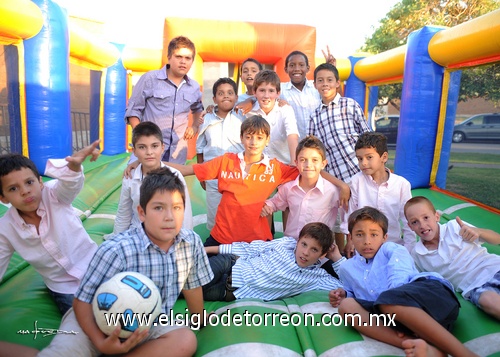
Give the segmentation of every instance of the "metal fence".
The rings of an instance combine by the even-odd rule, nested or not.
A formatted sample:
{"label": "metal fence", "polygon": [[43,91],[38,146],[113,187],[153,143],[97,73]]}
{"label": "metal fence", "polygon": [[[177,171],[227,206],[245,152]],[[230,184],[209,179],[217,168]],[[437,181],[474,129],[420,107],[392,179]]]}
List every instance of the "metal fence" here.
{"label": "metal fence", "polygon": [[[79,112],[75,112],[71,111],[72,125],[72,148],[74,152],[79,150],[90,144],[90,117],[89,113]],[[11,150],[10,145],[10,130],[9,121],[8,106],[4,105],[0,105],[0,154],[10,153]]]}

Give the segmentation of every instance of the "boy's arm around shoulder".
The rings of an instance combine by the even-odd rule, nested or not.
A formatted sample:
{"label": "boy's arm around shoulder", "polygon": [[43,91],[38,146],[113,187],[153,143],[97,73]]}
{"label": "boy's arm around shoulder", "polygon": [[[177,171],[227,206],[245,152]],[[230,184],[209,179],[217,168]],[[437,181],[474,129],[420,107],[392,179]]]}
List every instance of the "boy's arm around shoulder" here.
{"label": "boy's arm around shoulder", "polygon": [[350,190],[349,185],[324,170],[321,171],[321,176],[325,179],[330,182],[334,185],[339,189],[340,195],[339,199],[338,206],[347,209],[350,196]]}

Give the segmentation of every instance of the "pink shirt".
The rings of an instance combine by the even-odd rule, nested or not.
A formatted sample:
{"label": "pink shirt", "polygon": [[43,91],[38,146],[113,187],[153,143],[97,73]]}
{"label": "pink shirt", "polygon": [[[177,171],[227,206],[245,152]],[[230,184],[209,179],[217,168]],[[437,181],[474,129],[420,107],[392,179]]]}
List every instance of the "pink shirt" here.
{"label": "pink shirt", "polygon": [[[388,240],[405,246],[411,252],[416,242],[416,235],[408,226],[404,213],[404,205],[411,197],[411,184],[403,177],[395,174],[386,169],[389,174],[389,179],[380,185],[377,184],[370,175],[366,175],[360,172],[353,176],[350,185],[351,195],[348,212],[341,225],[342,232],[348,234],[347,220],[350,214],[359,208],[370,206],[378,209],[387,216],[389,225],[388,230]],[[403,233],[403,239],[400,238]]]}
{"label": "pink shirt", "polygon": [[324,179],[320,176],[314,188],[306,192],[299,186],[299,177],[292,181],[279,186],[278,191],[271,199],[266,200],[266,204],[271,207],[274,211],[282,211],[289,207],[290,211],[284,235],[292,237],[298,240],[300,231],[306,223],[317,222],[321,222],[333,229],[337,215],[338,208],[339,192],[336,186]]}
{"label": "pink shirt", "polygon": [[16,208],[11,207],[0,220],[0,277],[3,277],[13,253],[17,252],[22,258],[32,265],[41,276],[48,288],[55,292],[67,294],[75,293],[97,247],[96,243],[92,241],[84,228],[80,219],[76,214],[72,206],[72,202],[83,187],[84,177],[83,172],[75,172],[69,169],[65,160],[48,160],[45,175],[58,178],[45,183],[42,192],[42,198],[37,213],[41,218],[38,235],[35,225],[28,224],[21,218]]}

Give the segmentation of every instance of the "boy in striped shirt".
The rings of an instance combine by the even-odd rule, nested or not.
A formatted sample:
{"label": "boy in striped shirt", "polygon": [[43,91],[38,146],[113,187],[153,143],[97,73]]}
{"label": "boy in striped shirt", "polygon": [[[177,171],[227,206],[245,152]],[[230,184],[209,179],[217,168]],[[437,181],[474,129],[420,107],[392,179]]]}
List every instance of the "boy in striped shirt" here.
{"label": "boy in striped shirt", "polygon": [[230,244],[222,244],[218,246],[204,247],[207,253],[216,255],[209,258],[210,265],[214,273],[214,279],[209,283],[203,286],[203,293],[205,301],[230,301],[243,298],[259,298],[265,300],[274,300],[296,295],[305,292],[313,290],[332,290],[342,286],[340,281],[321,268],[320,258],[327,257],[335,262],[333,267],[335,271],[344,260],[334,242],[333,234],[329,227],[323,223],[313,222],[304,226],[300,232],[298,241],[291,237],[285,237],[271,241],[238,242]]}

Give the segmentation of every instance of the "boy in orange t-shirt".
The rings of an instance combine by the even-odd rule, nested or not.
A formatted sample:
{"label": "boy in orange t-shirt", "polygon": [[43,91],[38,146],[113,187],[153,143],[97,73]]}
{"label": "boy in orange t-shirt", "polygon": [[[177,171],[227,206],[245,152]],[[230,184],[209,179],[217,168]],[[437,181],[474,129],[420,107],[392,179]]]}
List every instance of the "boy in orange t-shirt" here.
{"label": "boy in orange t-shirt", "polygon": [[[250,242],[254,240],[269,240],[273,239],[267,218],[260,215],[264,203],[279,185],[294,179],[299,175],[297,168],[283,163],[276,159],[271,159],[263,152],[270,139],[270,127],[268,122],[260,116],[256,115],[244,120],[241,126],[240,137],[245,150],[241,153],[228,153],[201,164],[190,165],[166,164],[178,169],[184,176],[195,174],[198,180],[203,181],[214,179],[218,179],[218,185],[222,198],[216,214],[215,225],[206,241],[204,246],[211,246],[236,242]],[[321,173],[336,185],[343,187],[344,197],[348,196],[349,190],[347,184],[326,173]]]}

